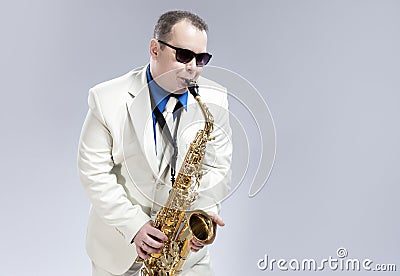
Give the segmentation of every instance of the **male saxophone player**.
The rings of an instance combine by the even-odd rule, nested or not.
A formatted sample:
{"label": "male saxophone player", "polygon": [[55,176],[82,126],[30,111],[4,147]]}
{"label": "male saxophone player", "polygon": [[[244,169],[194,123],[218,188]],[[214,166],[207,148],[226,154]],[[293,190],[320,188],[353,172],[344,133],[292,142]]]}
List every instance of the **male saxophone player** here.
{"label": "male saxophone player", "polygon": [[[78,171],[85,192],[91,203],[88,224],[86,245],[88,254],[92,262],[92,276],[115,275],[138,275],[141,264],[136,262],[137,257],[148,259],[151,254],[159,252],[167,238],[165,234],[152,226],[152,220],[168,196],[171,185],[171,174],[179,169],[182,159],[197,131],[203,127],[202,113],[196,102],[187,91],[187,80],[198,80],[200,97],[208,106],[215,119],[212,136],[216,138],[208,143],[202,166],[203,176],[193,208],[202,209],[209,213],[215,223],[222,227],[224,223],[218,215],[221,201],[228,193],[230,182],[230,167],[232,151],[226,90],[214,82],[199,76],[201,71],[211,58],[211,54],[207,53],[207,24],[195,14],[185,11],[170,11],[161,15],[154,29],[154,36],[150,41],[150,63],[141,68],[135,69],[120,77],[97,85],[90,89],[88,101],[89,109],[81,134],[78,153]],[[189,245],[192,252],[185,263],[181,275],[212,275],[209,253],[206,247],[192,239]],[[160,115],[164,117],[164,121],[171,129],[170,133],[177,146],[172,152],[178,156],[176,163],[172,162],[171,145],[161,131]]]}

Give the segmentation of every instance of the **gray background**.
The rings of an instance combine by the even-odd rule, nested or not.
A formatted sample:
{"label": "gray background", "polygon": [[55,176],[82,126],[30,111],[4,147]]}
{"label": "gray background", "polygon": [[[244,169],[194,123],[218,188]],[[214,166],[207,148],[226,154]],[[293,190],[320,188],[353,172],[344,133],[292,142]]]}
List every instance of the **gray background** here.
{"label": "gray background", "polygon": [[[177,8],[192,10],[206,19],[210,26],[209,49],[214,55],[212,64],[233,70],[251,82],[267,101],[276,125],[277,153],[274,169],[265,188],[254,199],[247,196],[250,183],[244,183],[225,203],[222,215],[227,225],[219,230],[218,239],[212,247],[214,268],[218,275],[248,275],[279,274],[279,271],[258,271],[256,262],[266,254],[273,258],[325,258],[336,255],[336,248],[345,247],[351,258],[370,258],[376,263],[396,263],[399,271],[399,185],[400,133],[399,126],[400,2],[383,0],[369,1],[307,1],[159,1],[95,0],[85,1],[15,0],[0,3],[1,103],[2,154],[1,169],[2,190],[0,194],[1,228],[0,275],[90,275],[90,264],[84,249],[86,221],[89,204],[83,193],[76,173],[76,151],[80,131],[87,109],[87,90],[95,84],[122,74],[148,61],[148,44],[156,18],[164,11]],[[290,272],[294,275],[308,275],[308,272]],[[343,273],[324,271],[318,275]],[[387,272],[371,274],[393,275],[397,273]]]}

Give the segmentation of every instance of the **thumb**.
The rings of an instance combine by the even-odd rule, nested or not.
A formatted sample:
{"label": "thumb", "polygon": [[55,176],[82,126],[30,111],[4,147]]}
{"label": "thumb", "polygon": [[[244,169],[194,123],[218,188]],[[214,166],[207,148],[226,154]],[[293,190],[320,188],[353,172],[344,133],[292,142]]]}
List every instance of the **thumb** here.
{"label": "thumb", "polygon": [[225,224],[221,217],[218,215],[214,213],[211,212],[207,214],[209,214],[209,215],[216,224],[220,226],[224,226]]}

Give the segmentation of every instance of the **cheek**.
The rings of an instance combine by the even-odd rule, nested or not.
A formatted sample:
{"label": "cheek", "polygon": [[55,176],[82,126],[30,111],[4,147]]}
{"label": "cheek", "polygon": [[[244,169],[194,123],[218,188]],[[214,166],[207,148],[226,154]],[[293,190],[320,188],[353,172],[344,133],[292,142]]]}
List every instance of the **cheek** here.
{"label": "cheek", "polygon": [[203,69],[202,67],[198,67],[196,70],[195,75],[196,80],[200,75]]}
{"label": "cheek", "polygon": [[164,65],[165,71],[170,72],[174,74],[176,73],[177,75],[181,70],[182,68],[181,63],[177,62],[174,58],[174,60],[169,60],[165,61]]}
{"label": "cheek", "polygon": [[172,71],[173,69],[175,74],[175,75],[179,76],[183,74],[185,74],[185,65],[181,63],[177,62],[176,61],[173,65]]}

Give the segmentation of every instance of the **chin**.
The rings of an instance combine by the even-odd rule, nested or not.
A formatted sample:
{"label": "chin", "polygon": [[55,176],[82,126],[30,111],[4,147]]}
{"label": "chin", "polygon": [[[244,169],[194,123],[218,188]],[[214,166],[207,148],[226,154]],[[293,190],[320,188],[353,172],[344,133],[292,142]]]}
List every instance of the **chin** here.
{"label": "chin", "polygon": [[174,94],[182,94],[187,90],[186,87],[185,85],[185,87],[181,87],[181,88],[178,87],[174,92]]}
{"label": "chin", "polygon": [[186,81],[182,78],[178,78],[178,79],[175,89],[176,92],[173,93],[184,93],[182,92],[186,91]]}
{"label": "chin", "polygon": [[172,86],[169,86],[166,90],[171,93],[174,94],[181,94],[185,92],[186,90],[186,84],[182,84],[179,82]]}

